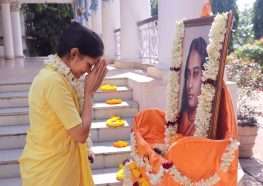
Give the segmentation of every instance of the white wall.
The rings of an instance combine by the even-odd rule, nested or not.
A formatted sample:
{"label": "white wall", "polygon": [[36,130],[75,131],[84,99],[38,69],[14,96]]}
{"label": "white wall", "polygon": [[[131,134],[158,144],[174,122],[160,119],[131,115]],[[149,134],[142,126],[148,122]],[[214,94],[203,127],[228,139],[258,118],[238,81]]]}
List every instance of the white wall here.
{"label": "white wall", "polygon": [[202,7],[205,1],[206,0],[159,0],[158,3],[158,26],[159,58],[159,64],[157,67],[161,69],[166,69],[170,66],[171,60],[171,52],[172,44],[175,34],[175,23],[183,18],[189,19],[191,18],[195,18],[199,17]]}

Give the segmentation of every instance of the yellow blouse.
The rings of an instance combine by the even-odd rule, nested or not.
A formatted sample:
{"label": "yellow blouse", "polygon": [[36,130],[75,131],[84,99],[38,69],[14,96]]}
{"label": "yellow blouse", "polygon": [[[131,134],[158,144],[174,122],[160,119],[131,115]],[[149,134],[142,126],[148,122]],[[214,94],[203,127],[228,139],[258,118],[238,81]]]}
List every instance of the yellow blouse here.
{"label": "yellow blouse", "polygon": [[82,121],[78,111],[80,111],[79,106],[78,99],[71,86],[62,75],[47,66],[48,67],[42,69],[33,81],[32,85],[29,92],[29,109],[30,127],[27,133],[26,144],[19,160],[21,177],[23,186],[94,186],[93,182],[92,175],[87,157],[87,153],[85,145],[77,143],[70,135],[67,130],[79,125]]}

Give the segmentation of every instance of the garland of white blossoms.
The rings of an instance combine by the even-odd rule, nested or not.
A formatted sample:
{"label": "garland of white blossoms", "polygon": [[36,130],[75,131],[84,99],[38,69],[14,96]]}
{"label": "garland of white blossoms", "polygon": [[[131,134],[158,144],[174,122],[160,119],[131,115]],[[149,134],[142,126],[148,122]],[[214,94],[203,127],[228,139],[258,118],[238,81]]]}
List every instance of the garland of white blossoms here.
{"label": "garland of white blossoms", "polygon": [[[62,61],[59,56],[55,55],[49,55],[47,60],[44,60],[45,65],[47,65],[51,67],[60,74],[64,77],[71,86],[76,94],[78,98],[79,102],[80,109],[82,110],[83,106],[84,98],[84,90],[80,83],[78,79],[76,79],[72,72],[71,72],[69,67]],[[95,158],[95,155],[91,147],[92,147],[92,143],[90,133],[86,143],[87,149],[88,149],[89,159],[91,162],[92,164],[92,160],[90,158],[92,158],[94,162]]]}
{"label": "garland of white blossoms", "polygon": [[216,90],[213,84],[208,82],[215,82],[217,77],[220,65],[219,65],[221,53],[223,46],[222,44],[224,40],[227,29],[226,27],[228,18],[228,13],[223,13],[217,15],[214,19],[209,34],[209,44],[207,47],[208,58],[206,63],[204,65],[205,70],[203,72],[202,81],[204,82],[201,87],[201,94],[198,98],[198,102],[197,111],[196,115],[195,120],[196,129],[193,136],[207,137],[211,118],[212,114],[211,115],[213,101],[215,96],[215,92]]}
{"label": "garland of white blossoms", "polygon": [[169,140],[171,136],[175,136],[176,135],[177,127],[176,121],[178,120],[177,115],[179,112],[178,108],[179,94],[180,69],[183,58],[182,59],[183,53],[183,44],[185,32],[185,28],[184,25],[183,20],[182,20],[176,23],[176,34],[175,39],[173,43],[172,56],[173,58],[171,68],[170,68],[168,84],[167,89],[167,104],[168,108],[167,109],[167,113],[165,116],[167,123],[165,127],[165,134],[164,143],[167,148],[171,145],[170,144]]}
{"label": "garland of white blossoms", "polygon": [[[189,177],[182,174],[176,167],[173,163],[168,162],[161,165],[160,166],[158,171],[156,174],[152,173],[153,168],[152,167],[149,162],[149,160],[147,156],[145,156],[141,157],[136,150],[136,139],[135,141],[136,136],[134,132],[132,132],[131,135],[131,156],[134,161],[139,168],[145,168],[146,172],[147,177],[148,176],[149,180],[153,186],[154,185],[159,184],[162,180],[165,173],[169,174],[174,180],[176,182],[183,185],[196,186],[213,185],[220,181],[221,180],[220,176],[219,176],[216,171],[211,177],[196,182],[192,181]],[[237,140],[230,139],[230,144],[226,147],[225,151],[221,157],[220,170],[224,172],[227,172],[230,166],[234,159],[234,154],[237,149],[238,149],[239,143]],[[128,185],[132,185],[132,173],[130,167],[129,169],[129,165],[132,161],[131,159],[131,161],[125,164],[124,171],[125,182]]]}

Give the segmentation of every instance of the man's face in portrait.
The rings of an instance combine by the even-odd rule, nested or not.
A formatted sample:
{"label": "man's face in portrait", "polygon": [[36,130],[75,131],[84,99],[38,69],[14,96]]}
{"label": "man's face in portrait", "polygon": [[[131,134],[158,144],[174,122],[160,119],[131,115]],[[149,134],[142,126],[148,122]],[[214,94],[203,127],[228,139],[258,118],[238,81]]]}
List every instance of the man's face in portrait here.
{"label": "man's face in portrait", "polygon": [[190,54],[189,58],[188,65],[186,68],[187,73],[186,74],[186,83],[187,89],[188,107],[191,109],[196,109],[198,102],[198,97],[201,93],[201,80],[202,72],[201,59],[199,53],[195,50],[193,49]]}

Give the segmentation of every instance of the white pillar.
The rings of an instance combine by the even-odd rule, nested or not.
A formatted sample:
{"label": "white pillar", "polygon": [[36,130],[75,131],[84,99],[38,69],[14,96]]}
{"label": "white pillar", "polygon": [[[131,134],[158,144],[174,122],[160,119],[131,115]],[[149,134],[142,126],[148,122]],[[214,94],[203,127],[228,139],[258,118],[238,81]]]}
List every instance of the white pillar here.
{"label": "white pillar", "polygon": [[14,52],[14,56],[17,57],[24,57],[23,52],[22,37],[21,30],[20,13],[20,6],[18,2],[16,2],[11,4],[11,12],[12,30],[13,38]]}
{"label": "white pillar", "polygon": [[8,59],[13,59],[14,57],[13,41],[12,30],[11,21],[10,8],[10,4],[5,2],[1,4],[2,20],[3,38],[4,44],[4,48],[5,58]]}
{"label": "white pillar", "polygon": [[91,10],[91,16],[92,30],[98,34],[99,35],[103,34],[102,33],[102,19],[101,4],[101,0],[98,0],[98,5],[97,10]]}
{"label": "white pillar", "polygon": [[176,22],[184,18],[186,19],[195,18],[199,17],[202,7],[206,0],[188,0],[184,1],[174,0],[160,0],[162,1],[158,1],[158,31],[159,53],[158,51],[159,59],[159,64],[156,66],[161,69],[168,69],[171,63],[172,56],[171,55],[172,44],[174,39]]}
{"label": "white pillar", "polygon": [[137,22],[144,20],[150,17],[151,17],[151,15],[150,0],[121,0],[120,4],[121,20],[121,45],[120,43],[121,51],[121,59],[127,61],[132,61],[140,58],[140,53],[139,36],[138,31]]}
{"label": "white pillar", "polygon": [[115,53],[115,39],[114,30],[120,28],[120,0],[110,0],[108,1],[103,1],[102,6],[102,39],[104,43],[105,47],[104,56],[109,59],[114,59],[116,58]]}

